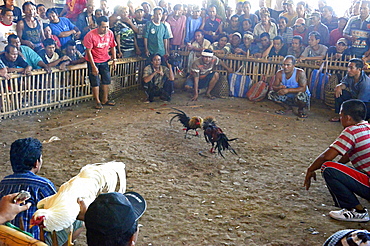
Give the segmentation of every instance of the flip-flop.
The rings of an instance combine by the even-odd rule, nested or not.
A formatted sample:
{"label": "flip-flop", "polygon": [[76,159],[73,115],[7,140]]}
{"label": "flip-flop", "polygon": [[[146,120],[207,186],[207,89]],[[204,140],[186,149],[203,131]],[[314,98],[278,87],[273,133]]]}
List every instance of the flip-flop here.
{"label": "flip-flop", "polygon": [[287,113],[283,110],[276,110],[275,113],[280,115],[284,115]]}
{"label": "flip-flop", "polygon": [[331,122],[340,122],[340,119],[336,117],[334,117],[328,120]]}
{"label": "flip-flop", "polygon": [[104,105],[111,106],[115,106],[116,103],[113,101],[106,101],[108,102],[104,103]]}
{"label": "flip-flop", "polygon": [[213,96],[204,95],[206,96],[203,96],[211,100],[215,100],[217,98]]}
{"label": "flip-flop", "polygon": [[103,107],[101,103],[97,103],[95,107],[95,109],[102,109]]}

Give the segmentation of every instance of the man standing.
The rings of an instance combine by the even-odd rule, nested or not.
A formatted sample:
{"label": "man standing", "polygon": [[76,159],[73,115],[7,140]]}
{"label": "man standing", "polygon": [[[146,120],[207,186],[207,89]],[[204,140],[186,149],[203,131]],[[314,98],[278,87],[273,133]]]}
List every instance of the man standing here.
{"label": "man standing", "polygon": [[[365,73],[362,69],[364,65],[363,61],[359,58],[355,58],[350,60],[348,65],[347,74],[342,80],[340,84],[335,87],[335,112],[338,114],[342,103],[350,99],[358,99],[365,103],[367,110],[367,114],[365,119],[370,119],[370,79]],[[333,117],[330,121],[335,122],[339,122],[341,118],[337,117]],[[345,90],[347,88],[350,90]]]}
{"label": "man standing", "polygon": [[189,90],[194,89],[194,95],[191,101],[197,101],[199,93],[199,89],[206,89],[205,96],[211,99],[215,99],[210,93],[216,84],[219,79],[219,72],[214,72],[215,66],[220,65],[226,69],[230,73],[234,72],[223,62],[219,58],[215,56],[211,50],[206,49],[200,54],[203,56],[193,61],[191,69],[191,76],[186,80],[185,88]]}
{"label": "man standing", "polygon": [[[336,140],[319,156],[314,161],[307,170],[304,183],[307,190],[310,188],[312,178],[316,179],[315,171],[321,168],[322,175],[337,207],[343,208],[338,211],[330,211],[329,216],[337,220],[359,222],[366,222],[370,220],[368,212],[360,203],[355,194],[367,200],[370,200],[370,188],[369,184],[370,170],[370,124],[365,120],[366,112],[366,106],[362,101],[355,99],[344,102],[341,107],[340,116],[341,125],[345,128]],[[333,161],[338,155],[342,156],[337,163]],[[354,168],[346,165],[350,160]]]}
{"label": "man standing", "polygon": [[367,25],[370,25],[370,7],[369,9],[370,3],[365,1],[364,1],[360,3],[360,15],[351,17],[348,22],[343,31],[343,36],[352,42],[352,54],[359,58],[361,58],[369,49],[369,42],[368,38],[370,32]]}
{"label": "man standing", "polygon": [[311,24],[308,28],[308,33],[315,31],[321,34],[320,44],[326,45],[326,47],[329,43],[329,31],[326,25],[322,24],[321,19],[321,14],[317,12],[313,12],[315,13],[312,13],[310,18]]}
{"label": "man standing", "polygon": [[1,17],[2,21],[0,23],[0,51],[3,51],[5,47],[8,43],[7,40],[8,36],[13,34],[17,34],[16,28],[17,24],[13,22],[13,12],[9,9],[3,8],[5,9],[1,9]]}
{"label": "man standing", "polygon": [[162,17],[163,13],[163,9],[159,7],[155,7],[153,11],[153,17],[152,21],[148,22],[146,25],[146,29],[144,35],[144,43],[146,55],[149,57],[151,54],[153,55],[158,53],[162,56],[166,54],[166,48],[168,44],[167,43],[170,36],[169,35],[167,28],[164,23],[161,22]]}
{"label": "man standing", "polygon": [[[86,56],[85,58],[88,62],[88,71],[91,87],[92,85],[93,96],[96,102],[96,109],[102,109],[103,105],[113,106],[116,104],[114,102],[108,100],[109,85],[111,80],[110,72],[108,62],[110,58],[108,51],[110,48],[113,60],[113,68],[115,71],[116,65],[116,51],[115,46],[117,45],[114,39],[114,34],[109,28],[109,24],[107,16],[103,16],[99,18],[98,17],[97,22],[98,28],[94,29],[85,35],[84,44],[86,48]],[[99,95],[99,89],[100,83],[101,81],[103,94],[102,100],[100,100]],[[99,79],[99,73],[102,76]]]}
{"label": "man standing", "polygon": [[274,89],[268,93],[268,99],[273,101],[283,106],[285,108],[282,110],[278,110],[274,113],[281,114],[286,114],[286,110],[292,110],[292,106],[298,106],[298,117],[303,118],[307,118],[307,114],[303,110],[308,106],[310,102],[310,93],[307,86],[307,79],[304,70],[295,67],[296,61],[295,56],[288,55],[283,60],[282,69],[277,72],[275,81],[272,87]]}

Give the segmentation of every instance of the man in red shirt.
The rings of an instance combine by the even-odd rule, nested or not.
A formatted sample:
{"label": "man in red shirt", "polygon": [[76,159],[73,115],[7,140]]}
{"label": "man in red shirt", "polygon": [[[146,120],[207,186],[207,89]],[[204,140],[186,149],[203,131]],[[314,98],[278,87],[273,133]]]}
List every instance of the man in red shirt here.
{"label": "man in red shirt", "polygon": [[[109,85],[111,80],[110,72],[108,62],[111,58],[109,54],[109,50],[110,48],[113,60],[113,68],[115,71],[116,65],[116,51],[115,46],[117,45],[115,41],[113,32],[109,28],[109,22],[107,16],[102,16],[97,19],[98,28],[94,29],[87,33],[84,39],[84,44],[86,48],[86,56],[85,58],[88,62],[88,71],[91,87],[92,85],[93,96],[96,102],[96,109],[102,109],[103,105],[113,106],[116,104],[114,102],[108,100]],[[101,101],[99,95],[99,88],[101,82],[102,86],[103,96]],[[100,73],[101,78],[98,77]]]}
{"label": "man in red shirt", "polygon": [[[342,104],[340,112],[340,120],[343,127],[345,128],[336,140],[311,164],[306,173],[304,185],[308,191],[311,183],[311,178],[316,179],[315,170],[321,169],[323,177],[337,207],[343,208],[338,211],[331,211],[329,214],[333,219],[345,221],[366,222],[370,220],[367,209],[362,206],[355,194],[367,200],[370,200],[370,186],[369,182],[370,172],[370,124],[365,120],[366,114],[366,106],[361,100],[355,99],[351,99]],[[337,163],[333,161],[338,155],[342,156]],[[353,167],[346,165],[351,160]]]}

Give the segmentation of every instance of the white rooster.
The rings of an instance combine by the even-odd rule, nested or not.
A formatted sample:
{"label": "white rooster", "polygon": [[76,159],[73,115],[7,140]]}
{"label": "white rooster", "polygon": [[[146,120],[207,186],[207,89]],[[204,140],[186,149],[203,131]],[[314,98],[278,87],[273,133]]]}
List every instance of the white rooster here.
{"label": "white rooster", "polygon": [[47,231],[59,231],[63,229],[68,228],[72,225],[80,211],[80,207],[77,201],[78,198],[82,198],[88,207],[100,193],[114,192],[117,186],[119,177],[119,188],[118,192],[124,193],[126,189],[126,181],[125,164],[121,162],[116,162],[114,161],[103,164],[100,163],[87,165],[83,167],[78,175],[72,178],[61,186],[57,193],[39,201],[37,205],[38,209],[34,214],[30,222],[31,225],[41,225]]}

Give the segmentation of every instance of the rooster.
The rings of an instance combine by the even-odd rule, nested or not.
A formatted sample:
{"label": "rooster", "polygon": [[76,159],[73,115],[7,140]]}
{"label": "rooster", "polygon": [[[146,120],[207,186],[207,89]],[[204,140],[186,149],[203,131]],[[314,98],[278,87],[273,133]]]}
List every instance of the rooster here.
{"label": "rooster", "polygon": [[171,124],[173,119],[177,117],[178,119],[182,124],[182,125],[186,128],[182,129],[186,131],[185,136],[186,139],[187,135],[187,134],[190,129],[195,130],[196,134],[194,135],[198,136],[197,128],[201,128],[203,121],[203,120],[201,117],[197,116],[191,118],[186,115],[186,113],[178,109],[174,108],[171,108],[179,112],[171,112],[168,114],[174,114],[170,121],[170,126]]}
{"label": "rooster", "polygon": [[83,199],[87,207],[88,207],[100,193],[110,192],[114,192],[118,183],[118,177],[119,179],[119,188],[118,192],[124,193],[126,189],[126,183],[125,164],[121,162],[113,162],[115,161],[102,164],[92,164],[84,166],[78,175],[72,178],[61,186],[57,193],[53,195],[40,200],[37,205],[38,209],[34,214],[30,222],[31,226],[37,225],[43,228],[47,231],[59,231],[63,229],[68,228],[72,225],[79,213],[80,207],[77,201],[78,198]]}
{"label": "rooster", "polygon": [[[227,150],[236,155],[238,155],[237,154],[234,149],[230,146],[229,142],[232,141],[236,140],[238,138],[228,139],[224,132],[223,134],[222,129],[217,126],[216,123],[215,119],[212,117],[206,117],[203,122],[202,127],[204,131],[204,136],[207,143],[211,143],[212,147],[210,151],[212,153],[214,153],[214,150],[217,149],[218,153],[223,157],[222,151]],[[216,142],[216,147],[214,147],[214,146]]]}

